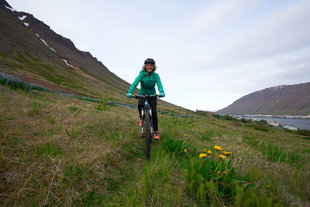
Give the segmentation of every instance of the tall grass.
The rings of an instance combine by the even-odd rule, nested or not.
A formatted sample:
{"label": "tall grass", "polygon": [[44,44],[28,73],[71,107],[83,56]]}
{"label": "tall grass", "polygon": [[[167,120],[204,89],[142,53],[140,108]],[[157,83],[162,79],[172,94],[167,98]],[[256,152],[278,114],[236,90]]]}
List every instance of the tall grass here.
{"label": "tall grass", "polygon": [[281,149],[276,145],[267,143],[264,141],[255,136],[250,136],[246,135],[243,139],[246,144],[248,144],[256,149],[260,151],[265,155],[267,156],[268,160],[279,163],[282,162],[291,164],[296,167],[299,168],[303,165],[304,162],[300,151],[299,150],[292,152],[286,152]]}

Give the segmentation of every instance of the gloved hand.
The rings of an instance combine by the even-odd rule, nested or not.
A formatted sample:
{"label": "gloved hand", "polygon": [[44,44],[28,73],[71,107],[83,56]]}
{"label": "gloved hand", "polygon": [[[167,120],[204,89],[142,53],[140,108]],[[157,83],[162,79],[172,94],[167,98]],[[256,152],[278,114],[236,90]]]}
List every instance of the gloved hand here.
{"label": "gloved hand", "polygon": [[128,93],[125,95],[129,98],[132,98],[133,96],[133,94],[132,93]]}
{"label": "gloved hand", "polygon": [[165,93],[164,92],[160,92],[159,95],[159,97],[165,97]]}

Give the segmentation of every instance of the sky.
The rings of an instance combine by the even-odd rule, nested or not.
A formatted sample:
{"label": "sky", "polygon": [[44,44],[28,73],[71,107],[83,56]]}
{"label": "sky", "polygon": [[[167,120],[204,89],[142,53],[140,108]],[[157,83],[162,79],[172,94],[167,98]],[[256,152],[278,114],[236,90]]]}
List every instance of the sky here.
{"label": "sky", "polygon": [[165,101],[193,110],[201,110],[216,111],[229,105],[243,96],[258,90],[275,86],[301,83],[310,81],[310,0],[214,0],[205,1],[201,0],[190,1],[182,0],[88,0],[6,0],[15,10],[30,13],[48,25],[57,33],[72,40],[75,45],[79,50],[88,51],[105,65],[111,71],[129,83],[133,82],[138,75],[146,58],[153,58],[156,62],[157,72],[160,76],[166,94]]}

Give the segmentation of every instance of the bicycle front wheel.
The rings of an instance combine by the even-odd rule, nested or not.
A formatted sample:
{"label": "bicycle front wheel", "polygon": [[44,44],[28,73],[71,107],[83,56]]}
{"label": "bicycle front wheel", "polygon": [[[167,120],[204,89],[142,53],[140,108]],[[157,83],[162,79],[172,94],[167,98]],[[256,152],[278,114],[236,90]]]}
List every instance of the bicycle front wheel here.
{"label": "bicycle front wheel", "polygon": [[148,160],[150,157],[150,151],[151,137],[152,133],[151,132],[151,124],[150,115],[149,113],[145,113],[145,126],[144,124],[145,128],[144,130],[145,134],[145,140],[146,152],[146,156]]}

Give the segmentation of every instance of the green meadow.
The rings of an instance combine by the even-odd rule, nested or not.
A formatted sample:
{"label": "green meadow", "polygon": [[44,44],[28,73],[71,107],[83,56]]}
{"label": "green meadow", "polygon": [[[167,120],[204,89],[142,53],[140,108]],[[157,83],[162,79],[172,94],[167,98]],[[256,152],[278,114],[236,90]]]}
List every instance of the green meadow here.
{"label": "green meadow", "polygon": [[110,106],[102,102],[93,102],[36,90],[28,91],[0,85],[0,206],[241,206],[310,206],[310,137],[263,125],[211,117],[187,111],[177,111],[195,117],[189,118],[178,117],[159,113],[159,128],[161,140],[152,143],[150,161],[145,158],[144,140],[140,136],[140,130],[138,126],[138,114],[136,110],[115,106]]}

